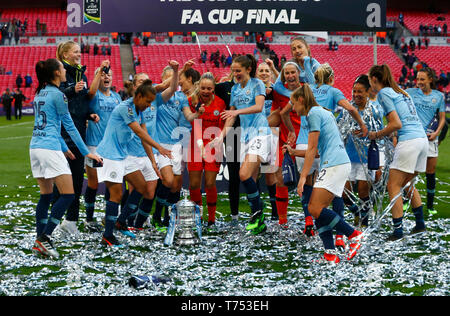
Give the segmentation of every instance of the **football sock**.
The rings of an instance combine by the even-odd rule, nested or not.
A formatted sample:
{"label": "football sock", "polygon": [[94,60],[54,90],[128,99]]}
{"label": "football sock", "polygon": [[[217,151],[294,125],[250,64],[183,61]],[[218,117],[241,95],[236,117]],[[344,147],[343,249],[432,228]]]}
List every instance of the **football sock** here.
{"label": "football sock", "polygon": [[217,197],[217,190],[216,186],[211,188],[205,188],[206,194],[206,199],[208,210],[208,222],[215,222],[216,211]]}
{"label": "football sock", "polygon": [[154,199],[147,199],[143,198],[141,202],[138,209],[138,213],[135,220],[134,225],[135,228],[142,228],[149,215],[150,214]]}
{"label": "football sock", "polygon": [[104,236],[107,237],[111,237],[113,234],[113,232],[119,211],[119,203],[111,202],[112,201],[107,201],[106,205],[105,216],[105,229]]}
{"label": "football sock", "polygon": [[[339,215],[343,220],[344,218],[344,209],[345,207],[343,199],[339,197],[335,197],[332,202],[332,207],[334,212]],[[336,230],[336,235],[343,235],[343,233],[337,229]]]}
{"label": "football sock", "polygon": [[256,184],[252,177],[250,177],[250,178],[242,182],[245,188],[247,193],[247,198],[253,215],[254,212],[255,213],[260,210],[261,203],[260,199],[260,195]]}
{"label": "football sock", "polygon": [[190,189],[190,199],[199,206],[202,206],[202,197],[201,190],[200,188],[198,189]]}
{"label": "football sock", "polygon": [[38,203],[36,207],[36,230],[37,236],[41,235],[43,233],[48,221],[48,211],[52,200],[53,194],[51,193],[49,194],[41,194]]}
{"label": "football sock", "polygon": [[427,209],[429,210],[434,208],[434,202],[435,190],[436,180],[435,173],[431,174],[428,174],[427,172],[426,177],[427,197]]}
{"label": "football sock", "polygon": [[67,210],[69,206],[72,202],[74,200],[75,196],[74,194],[61,194],[57,201],[53,204],[48,222],[45,228],[44,233],[49,236],[51,235],[56,227],[60,222],[60,221],[64,214]]}
{"label": "football sock", "polygon": [[92,221],[93,219],[94,212],[95,206],[95,200],[97,192],[97,189],[93,189],[88,186],[86,189],[84,196],[86,213],[86,220],[88,221]]}
{"label": "football sock", "polygon": [[277,186],[276,189],[276,201],[277,209],[279,220],[279,224],[286,224],[287,222],[287,209],[289,201],[289,198],[288,187],[283,187]]}
{"label": "football sock", "polygon": [[[322,230],[335,229],[348,237],[352,235],[355,229],[345,222],[345,221],[341,216],[337,214],[333,211],[326,208],[324,208],[319,216],[316,220],[316,226],[319,219]],[[320,231],[318,230],[318,231],[320,235]]]}
{"label": "football sock", "polygon": [[129,195],[127,200],[124,206],[121,210],[121,212],[118,218],[118,222],[122,223],[126,223],[127,219],[133,215],[131,214],[137,215],[134,213],[136,213],[139,203],[143,195],[136,190],[133,190]]}
{"label": "football sock", "polygon": [[313,187],[305,184],[303,189],[302,204],[305,217],[306,218],[310,216],[310,214],[308,210],[308,206],[313,189]]}
{"label": "football sock", "polygon": [[269,197],[272,209],[272,215],[278,215],[277,209],[276,198],[276,184],[268,186],[267,187],[269,195]]}
{"label": "football sock", "polygon": [[421,204],[421,206],[417,208],[413,208],[412,210],[414,214],[416,222],[416,227],[417,229],[421,229],[425,228],[425,225],[423,213],[423,207]]}
{"label": "football sock", "polygon": [[161,216],[163,207],[164,207],[168,204],[167,199],[170,193],[170,188],[169,188],[165,186],[161,183],[161,184],[158,188],[156,194],[156,203],[155,210],[153,215],[153,219],[159,221],[161,221]]}
{"label": "football sock", "polygon": [[403,225],[402,220],[403,222],[403,217],[399,217],[401,218],[393,218],[393,224],[394,230],[393,235],[397,237],[402,237],[403,235]]}

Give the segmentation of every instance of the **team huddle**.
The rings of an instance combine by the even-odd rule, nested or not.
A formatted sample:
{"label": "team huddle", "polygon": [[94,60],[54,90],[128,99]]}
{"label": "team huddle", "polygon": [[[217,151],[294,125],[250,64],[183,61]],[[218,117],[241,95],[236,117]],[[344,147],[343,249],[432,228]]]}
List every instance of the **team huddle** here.
{"label": "team huddle", "polygon": [[[444,97],[435,88],[433,73],[428,69],[419,70],[417,77],[417,88],[404,91],[398,87],[387,65],[376,65],[354,80],[351,102],[334,86],[335,73],[328,63],[322,64],[312,57],[308,44],[302,37],[291,40],[292,61],[286,62],[279,73],[270,60],[258,64],[252,55],[237,56],[232,63],[230,76],[219,83],[211,73],[201,74],[194,69],[195,61],[189,60],[181,67],[177,61],[171,60],[163,71],[160,84],[153,84],[146,73],[139,73],[134,76],[130,98],[123,101],[111,88],[113,74],[108,60],[99,65],[89,89],[83,76],[78,44],[69,41],[58,46],[57,58],[38,62],[35,68],[39,83],[34,101],[35,123],[30,148],[31,170],[40,188],[40,198],[36,208],[36,239],[32,250],[37,254],[59,258],[50,236],[57,226],[68,233],[76,231],[78,215],[72,211],[79,203],[83,178],[75,174],[74,170],[85,170],[88,179],[84,197],[86,212],[85,228],[103,233],[101,243],[108,247],[121,247],[121,242],[113,233],[118,232],[131,239],[148,225],[163,233],[168,230],[170,206],[180,199],[183,172],[188,172],[190,199],[202,208],[202,182],[204,178],[207,213],[207,229],[215,230],[217,194],[216,179],[225,154],[229,173],[231,225],[238,225],[239,184],[243,184],[252,213],[245,229],[255,235],[266,231],[264,205],[257,180],[260,174],[264,174],[272,208],[271,220],[277,220],[282,229],[287,227],[289,194],[282,170],[286,158],[295,161],[300,175],[297,186],[305,217],[304,234],[309,237],[318,234],[324,246],[323,261],[336,263],[340,261],[338,250],[347,250],[346,258],[350,260],[357,254],[364,237],[361,228],[369,225],[371,211],[370,194],[382,171],[388,168],[387,190],[392,206],[393,233],[387,239],[393,241],[403,237],[403,191],[407,192],[416,221],[412,234],[426,231],[421,197],[414,187],[404,189],[420,173],[427,172],[427,209],[432,214],[435,185],[435,170],[438,153],[438,136],[445,123]],[[97,223],[93,217],[98,184],[104,182],[106,206],[103,224]],[[74,118],[75,114],[68,105],[81,96],[89,105],[78,121],[87,129],[84,136]],[[381,149],[376,155],[380,165],[371,168],[371,145]],[[346,222],[343,211],[347,208],[355,215],[354,227]],[[361,203],[355,203],[348,191],[354,191]],[[355,129],[341,128],[350,122]]]}

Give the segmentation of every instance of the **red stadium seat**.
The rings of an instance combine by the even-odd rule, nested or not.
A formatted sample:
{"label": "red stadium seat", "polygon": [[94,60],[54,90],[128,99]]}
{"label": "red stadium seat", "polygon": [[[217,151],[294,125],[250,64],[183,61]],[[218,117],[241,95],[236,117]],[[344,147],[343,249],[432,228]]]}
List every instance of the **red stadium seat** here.
{"label": "red stadium seat", "polygon": [[[55,57],[56,46],[26,46],[4,47],[0,47],[0,64],[5,67],[5,71],[12,71],[12,75],[0,75],[0,90],[2,94],[6,88],[16,89],[15,79],[19,73],[23,77],[27,74],[31,75],[33,82],[32,87],[26,89],[22,85],[22,90],[25,96],[31,99],[26,102],[32,101],[34,97],[34,92],[37,86],[37,80],[35,72],[35,65],[37,61]],[[95,70],[105,58],[111,60],[113,75],[113,84],[119,91],[123,86],[121,61],[120,58],[120,49],[118,45],[113,45],[111,51],[111,56],[106,56],[100,55],[94,56],[91,49],[91,54],[83,54],[82,61],[87,67],[86,75],[90,83],[93,78]]]}
{"label": "red stadium seat", "polygon": [[[189,45],[174,45],[161,44],[157,45],[150,45],[146,47],[133,47],[134,56],[141,56],[141,65],[136,67],[136,72],[146,72],[154,82],[160,82],[160,76],[163,68],[166,66],[169,59],[175,59],[181,64],[192,58],[196,59],[196,64],[194,68],[201,72],[210,71],[218,78],[228,75],[230,71],[229,67],[225,68],[221,67],[217,68],[209,59],[211,53],[219,50],[220,54],[229,54],[224,44],[215,44],[201,45],[201,49],[208,51],[208,58],[206,63],[204,64],[199,61],[200,54],[199,47],[193,44]],[[324,44],[314,44],[309,46],[311,46],[312,56],[322,63],[328,62],[334,69],[336,76],[336,82],[335,86],[343,92],[347,98],[351,99],[352,84],[358,75],[368,72],[373,63],[373,45],[340,45],[337,52],[328,51],[328,45]],[[388,45],[378,45],[378,64],[386,63],[390,65],[396,80],[399,80],[402,65],[402,61]],[[236,44],[228,46],[232,53],[247,54],[253,54],[254,48],[254,44]],[[288,60],[291,58],[290,45],[271,44],[271,48],[276,52],[279,58],[284,54]]]}

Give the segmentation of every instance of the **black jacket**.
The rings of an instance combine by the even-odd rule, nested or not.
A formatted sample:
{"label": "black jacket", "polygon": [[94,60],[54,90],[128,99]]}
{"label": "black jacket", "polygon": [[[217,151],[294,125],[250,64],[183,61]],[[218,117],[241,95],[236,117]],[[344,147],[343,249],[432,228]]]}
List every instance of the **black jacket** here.
{"label": "black jacket", "polygon": [[[91,118],[89,117],[92,113],[89,108],[90,98],[89,100],[87,85],[88,82],[85,74],[86,66],[79,67],[75,67],[63,62],[63,64],[66,70],[66,82],[61,83],[60,90],[65,94],[68,99],[68,108],[74,124],[84,141],[86,140],[86,121]],[[76,148],[76,145],[72,141],[70,137],[63,127],[61,129],[61,134],[69,148]],[[80,81],[83,80],[86,84],[84,89],[77,93],[75,91],[75,84]]]}

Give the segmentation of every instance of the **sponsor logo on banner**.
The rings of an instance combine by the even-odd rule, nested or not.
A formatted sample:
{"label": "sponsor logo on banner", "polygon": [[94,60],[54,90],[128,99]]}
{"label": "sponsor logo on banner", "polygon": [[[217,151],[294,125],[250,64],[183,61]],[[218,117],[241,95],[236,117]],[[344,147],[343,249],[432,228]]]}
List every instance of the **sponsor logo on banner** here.
{"label": "sponsor logo on banner", "polygon": [[84,0],[84,4],[83,11],[84,19],[83,24],[88,24],[86,23],[94,22],[98,24],[101,24],[101,0]]}

